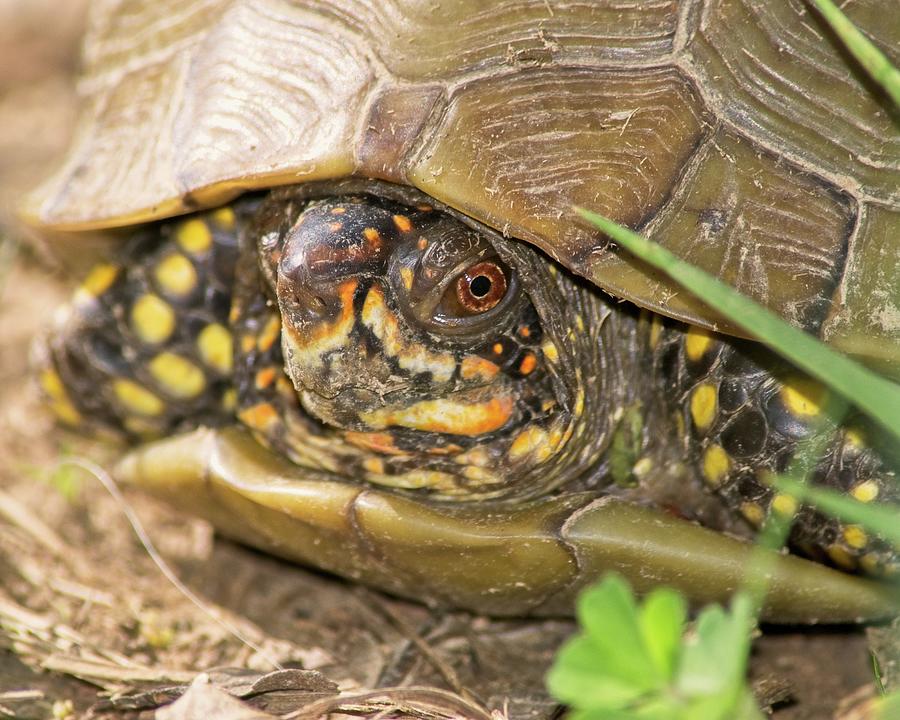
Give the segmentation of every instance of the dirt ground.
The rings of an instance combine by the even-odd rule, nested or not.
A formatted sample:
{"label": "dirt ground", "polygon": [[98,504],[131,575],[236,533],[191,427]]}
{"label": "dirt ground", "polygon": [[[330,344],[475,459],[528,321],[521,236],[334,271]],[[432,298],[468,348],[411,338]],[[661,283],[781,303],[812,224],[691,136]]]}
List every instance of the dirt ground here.
{"label": "dirt ground", "polygon": [[[117,451],[58,431],[41,408],[28,370],[28,348],[68,292],[70,280],[49,270],[43,255],[23,246],[26,237],[10,213],[22,189],[39,178],[64,145],[76,117],[72,78],[83,2],[0,1],[0,179],[0,718],[150,717],[155,706],[174,700],[194,681],[190,694],[165,717],[272,717],[261,712],[314,718],[333,712],[372,716],[512,718],[552,717],[560,711],[546,695],[542,680],[558,644],[574,630],[569,620],[496,621],[461,613],[439,613],[285,563],[215,537],[209,526],[134,493],[126,498],[166,563],[189,591],[187,595],[164,576],[128,523],[125,510],[92,475],[60,464],[65,459],[109,460]],[[785,720],[817,720],[846,714],[876,693],[865,634],[859,627],[819,629],[768,628],[755,645],[752,674],[760,698],[776,701],[775,717]],[[370,696],[369,689],[405,687],[402,691]],[[235,696],[251,701],[254,711],[236,703]]]}

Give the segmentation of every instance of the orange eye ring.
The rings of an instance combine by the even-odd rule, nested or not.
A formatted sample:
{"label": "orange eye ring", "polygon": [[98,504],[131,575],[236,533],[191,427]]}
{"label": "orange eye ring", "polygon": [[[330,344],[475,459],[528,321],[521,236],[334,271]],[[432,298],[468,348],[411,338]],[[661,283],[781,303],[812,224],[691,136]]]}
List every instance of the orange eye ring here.
{"label": "orange eye ring", "polygon": [[467,268],[458,278],[456,282],[456,295],[461,306],[471,313],[483,313],[493,308],[504,298],[508,288],[507,280],[502,268],[493,262],[484,261]]}

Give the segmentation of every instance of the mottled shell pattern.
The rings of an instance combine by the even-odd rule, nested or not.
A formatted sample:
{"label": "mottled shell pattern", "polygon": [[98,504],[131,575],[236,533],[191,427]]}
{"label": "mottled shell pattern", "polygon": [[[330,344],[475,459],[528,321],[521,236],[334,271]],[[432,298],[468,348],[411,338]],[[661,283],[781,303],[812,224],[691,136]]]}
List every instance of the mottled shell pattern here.
{"label": "mottled shell pattern", "polygon": [[[609,245],[570,213],[573,203],[599,211],[650,236],[798,325],[895,376],[900,376],[900,139],[897,114],[804,0],[630,0],[570,2],[531,0],[433,2],[426,0],[98,0],[94,5],[84,59],[82,123],[64,165],[32,198],[24,214],[37,226],[68,230],[122,226],[221,204],[245,190],[357,175],[411,185],[510,236],[530,242],[612,293],[668,315],[726,331],[733,330],[697,301]],[[900,58],[900,23],[885,22],[885,0],[857,0],[844,10],[896,63]]]}

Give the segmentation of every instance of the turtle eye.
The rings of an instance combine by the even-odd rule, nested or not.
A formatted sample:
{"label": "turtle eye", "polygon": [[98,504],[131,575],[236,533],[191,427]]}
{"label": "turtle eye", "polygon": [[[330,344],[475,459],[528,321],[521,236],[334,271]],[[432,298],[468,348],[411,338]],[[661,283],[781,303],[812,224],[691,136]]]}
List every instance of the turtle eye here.
{"label": "turtle eye", "polygon": [[462,322],[467,326],[466,320],[485,314],[497,307],[509,293],[511,283],[510,270],[497,258],[475,262],[461,272],[447,284],[433,319],[442,324],[456,324]]}
{"label": "turtle eye", "polygon": [[460,306],[469,314],[479,314],[494,308],[503,298],[506,294],[508,285],[504,271],[496,262],[484,261],[470,266],[459,275],[454,284],[456,296]]}

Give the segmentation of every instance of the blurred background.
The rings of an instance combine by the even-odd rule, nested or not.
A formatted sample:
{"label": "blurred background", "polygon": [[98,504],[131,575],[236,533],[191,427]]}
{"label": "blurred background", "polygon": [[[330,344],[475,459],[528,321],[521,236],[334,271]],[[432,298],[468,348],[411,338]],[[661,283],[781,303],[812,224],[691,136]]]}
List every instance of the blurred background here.
{"label": "blurred background", "polygon": [[79,41],[84,28],[87,0],[0,0],[0,222],[5,237],[17,233],[14,210],[20,196],[45,175],[66,146],[75,124],[77,105],[74,78],[78,68]]}

